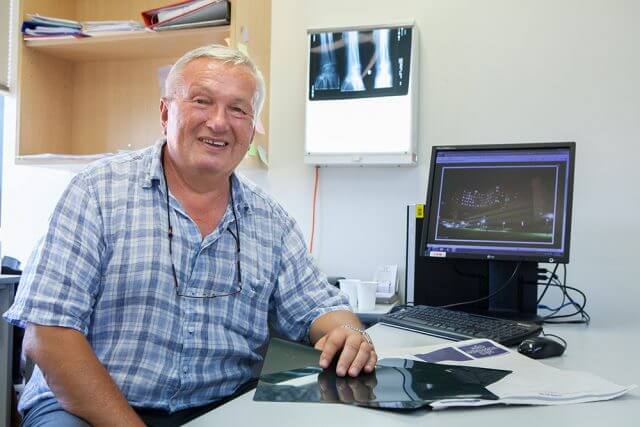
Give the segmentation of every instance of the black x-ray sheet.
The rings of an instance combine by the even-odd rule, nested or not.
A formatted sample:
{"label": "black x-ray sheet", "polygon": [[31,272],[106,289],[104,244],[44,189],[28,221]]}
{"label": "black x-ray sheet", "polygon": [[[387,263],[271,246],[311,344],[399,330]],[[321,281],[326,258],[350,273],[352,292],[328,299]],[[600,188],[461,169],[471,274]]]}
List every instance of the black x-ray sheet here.
{"label": "black x-ray sheet", "polygon": [[[498,381],[508,375],[511,371],[461,366],[445,365],[394,358],[383,359],[379,361],[374,372],[356,377],[340,377],[335,374],[335,365],[325,370],[316,365],[321,353],[311,348],[273,338],[266,356],[263,370],[254,397],[255,401],[342,403],[377,408],[408,410],[425,407],[431,402],[444,399],[476,399],[495,400],[499,398],[487,390],[486,386]],[[287,363],[293,369],[273,371],[273,365],[282,368]],[[301,360],[308,362],[315,359],[315,364],[300,365]],[[300,354],[300,360],[296,360],[296,353]]]}

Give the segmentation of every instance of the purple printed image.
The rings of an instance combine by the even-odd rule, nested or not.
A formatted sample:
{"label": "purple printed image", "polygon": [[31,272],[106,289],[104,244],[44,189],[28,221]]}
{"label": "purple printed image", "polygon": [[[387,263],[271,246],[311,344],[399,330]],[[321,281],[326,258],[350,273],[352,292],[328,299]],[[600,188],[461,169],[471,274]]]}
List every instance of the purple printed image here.
{"label": "purple printed image", "polygon": [[470,357],[451,347],[447,347],[429,353],[421,354],[416,354],[415,356],[426,362],[435,363],[446,361],[467,361],[472,360]]}
{"label": "purple printed image", "polygon": [[488,341],[481,342],[459,347],[459,349],[470,355],[475,358],[481,358],[494,356],[506,353],[508,352],[502,348],[498,347],[492,343]]}

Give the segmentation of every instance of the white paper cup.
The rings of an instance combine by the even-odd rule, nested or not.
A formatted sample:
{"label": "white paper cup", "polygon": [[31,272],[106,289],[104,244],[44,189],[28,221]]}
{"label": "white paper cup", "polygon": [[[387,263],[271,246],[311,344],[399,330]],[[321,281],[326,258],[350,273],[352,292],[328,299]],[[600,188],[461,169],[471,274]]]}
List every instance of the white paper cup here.
{"label": "white paper cup", "polygon": [[358,310],[361,312],[371,311],[375,309],[376,293],[378,282],[372,281],[361,281],[357,286],[357,292]]}
{"label": "white paper cup", "polygon": [[353,310],[358,309],[358,287],[361,281],[358,279],[341,279],[339,281],[340,285],[340,289],[347,295],[349,300],[349,304]]}

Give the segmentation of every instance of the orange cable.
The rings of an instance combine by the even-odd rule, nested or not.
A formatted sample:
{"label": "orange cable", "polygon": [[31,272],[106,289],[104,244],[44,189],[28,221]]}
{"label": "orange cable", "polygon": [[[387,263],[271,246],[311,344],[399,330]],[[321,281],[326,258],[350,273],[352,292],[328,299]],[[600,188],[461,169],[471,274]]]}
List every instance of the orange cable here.
{"label": "orange cable", "polygon": [[317,193],[318,189],[319,177],[319,166],[315,166],[315,178],[313,195],[312,212],[312,221],[311,234],[309,248],[309,253],[313,253],[314,238],[315,234],[316,211]]}

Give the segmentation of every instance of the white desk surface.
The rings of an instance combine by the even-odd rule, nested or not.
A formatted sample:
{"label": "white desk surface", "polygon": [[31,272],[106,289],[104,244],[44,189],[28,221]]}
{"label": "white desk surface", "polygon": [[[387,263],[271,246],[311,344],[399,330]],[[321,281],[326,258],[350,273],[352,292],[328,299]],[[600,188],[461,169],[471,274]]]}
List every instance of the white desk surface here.
{"label": "white desk surface", "polygon": [[378,302],[372,310],[362,311],[357,309],[353,312],[358,315],[382,315],[388,313],[391,309],[393,307],[398,304],[398,300],[393,303],[389,304],[379,304]]}
{"label": "white desk surface", "polygon": [[[253,390],[189,423],[190,427],[207,426],[328,426],[382,427],[405,426],[452,426],[467,427],[471,425],[486,426],[536,427],[573,426],[638,426],[640,415],[640,391],[637,389],[619,398],[611,401],[559,406],[500,406],[432,411],[426,410],[404,413],[376,410],[340,404],[254,402]],[[587,327],[580,325],[545,326],[545,332],[558,334],[568,341],[568,347],[563,357],[546,359],[545,363],[561,369],[587,371],[619,384],[640,384],[640,364],[638,358],[640,347],[636,325],[614,325],[600,326],[596,322]],[[378,348],[406,347],[441,343],[441,339],[375,324],[369,331]]]}

